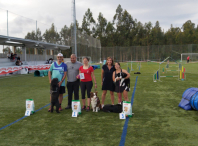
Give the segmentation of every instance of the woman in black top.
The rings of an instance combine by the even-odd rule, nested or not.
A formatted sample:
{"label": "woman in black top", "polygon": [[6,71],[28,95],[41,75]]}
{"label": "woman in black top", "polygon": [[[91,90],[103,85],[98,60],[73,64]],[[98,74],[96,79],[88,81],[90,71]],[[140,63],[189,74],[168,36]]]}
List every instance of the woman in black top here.
{"label": "woman in black top", "polygon": [[[123,92],[124,99],[125,101],[129,101],[128,97],[128,93],[130,89],[129,88],[129,84],[128,86],[126,81],[128,81],[126,80],[130,78],[130,74],[125,70],[120,68],[120,63],[116,62],[115,65],[115,67],[116,71],[114,71],[113,76],[113,81],[116,83],[115,92],[117,92],[118,98],[118,102],[121,103],[122,99],[122,94]],[[120,79],[120,75],[122,76]],[[120,80],[123,79],[125,80]]]}
{"label": "woman in black top", "polygon": [[101,77],[102,81],[102,91],[103,89],[102,98],[102,108],[103,108],[106,95],[108,89],[110,92],[112,105],[114,105],[114,94],[115,86],[112,79],[113,72],[115,71],[114,62],[113,64],[113,60],[110,56],[109,58],[108,56],[106,64],[104,66],[103,64]]}

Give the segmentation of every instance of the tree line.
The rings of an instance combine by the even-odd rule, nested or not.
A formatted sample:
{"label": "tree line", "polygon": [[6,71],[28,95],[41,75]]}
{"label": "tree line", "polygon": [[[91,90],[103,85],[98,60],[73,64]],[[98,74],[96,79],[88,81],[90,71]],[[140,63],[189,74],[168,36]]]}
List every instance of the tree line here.
{"label": "tree line", "polygon": [[154,25],[150,22],[144,24],[131,16],[128,11],[123,9],[119,4],[117,8],[112,21],[108,22],[106,18],[104,17],[102,13],[99,13],[97,20],[97,24],[94,19],[90,10],[90,9],[87,10],[83,18],[81,29],[91,35],[101,40],[101,46],[103,47],[122,46],[126,47],[127,46],[141,46],[162,45],[167,45],[198,44],[198,24],[197,26],[190,20],[186,21],[181,27],[175,27],[171,24],[170,28],[165,33],[161,28],[158,20]]}

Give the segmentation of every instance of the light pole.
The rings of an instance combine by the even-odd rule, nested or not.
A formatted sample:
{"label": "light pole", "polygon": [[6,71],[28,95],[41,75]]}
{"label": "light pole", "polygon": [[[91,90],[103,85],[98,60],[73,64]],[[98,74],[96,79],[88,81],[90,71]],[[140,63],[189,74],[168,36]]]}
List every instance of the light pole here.
{"label": "light pole", "polygon": [[73,31],[74,42],[75,54],[77,58],[77,50],[76,37],[76,11],[75,4],[75,0],[73,0],[73,26],[74,24],[73,28],[74,26]]}

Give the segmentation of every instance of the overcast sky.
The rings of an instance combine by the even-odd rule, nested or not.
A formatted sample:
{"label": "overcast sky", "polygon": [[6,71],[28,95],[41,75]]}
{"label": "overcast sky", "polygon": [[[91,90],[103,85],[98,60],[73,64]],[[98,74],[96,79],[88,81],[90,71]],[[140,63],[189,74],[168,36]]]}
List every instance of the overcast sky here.
{"label": "overcast sky", "polygon": [[[151,21],[153,25],[159,20],[162,30],[167,31],[171,24],[175,27],[181,27],[183,23],[190,19],[193,22],[197,25],[198,23],[198,0],[76,0],[76,16],[78,21],[81,25],[84,13],[89,8],[90,8],[96,21],[100,11],[108,21],[112,21],[116,9],[119,4],[131,14],[133,18],[143,23]],[[0,35],[7,35],[7,23],[7,15],[5,10],[7,10],[14,13],[9,13],[8,17],[9,19],[9,35],[16,37],[24,37],[28,31],[36,30],[36,19],[38,22],[37,24],[43,33],[46,28],[49,28],[52,23],[54,23],[58,31],[65,25],[69,26],[72,20],[72,0],[0,0]]]}

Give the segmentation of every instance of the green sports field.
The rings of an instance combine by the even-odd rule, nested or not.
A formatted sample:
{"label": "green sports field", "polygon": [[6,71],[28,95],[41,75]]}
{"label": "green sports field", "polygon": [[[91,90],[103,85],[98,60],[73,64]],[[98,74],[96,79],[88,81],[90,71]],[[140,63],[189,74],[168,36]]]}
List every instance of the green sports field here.
{"label": "green sports field", "polygon": [[[157,145],[161,146],[174,145],[198,145],[198,111],[186,111],[178,107],[178,105],[182,97],[183,92],[190,87],[198,87],[198,63],[183,64],[186,69],[186,81],[178,81],[177,78],[161,78],[161,82],[153,83],[153,75],[159,67],[159,64],[150,62],[151,63],[141,63],[140,75],[138,75],[133,106],[133,117],[129,119],[125,144],[126,146],[137,145]],[[120,120],[118,114],[114,113],[105,113],[101,111],[97,113],[83,111],[79,117],[75,118],[71,117],[71,110],[63,110],[60,114],[47,112],[49,105],[29,117],[27,117],[1,130],[0,131],[0,145],[24,146],[35,145],[39,146],[60,145],[60,146],[65,145],[71,146],[75,145],[92,146],[115,146],[120,144],[122,134],[125,120]],[[0,77],[0,128],[9,124],[23,117],[25,112],[25,101],[30,98],[34,100],[36,110],[41,108],[48,104],[49,104],[49,84],[48,77],[34,77],[33,74],[6,77]],[[96,69],[95,74],[97,79],[99,95],[101,100],[101,69]],[[131,90],[129,93],[129,100],[131,98],[137,75],[131,72]],[[108,92],[105,103],[110,105],[110,96]],[[63,101],[62,107],[67,107],[67,97],[65,97]],[[177,72],[168,72],[163,75],[177,75]],[[137,66],[133,65],[135,71],[138,71]],[[123,63],[122,67],[126,69],[127,65]],[[165,67],[166,64],[162,64],[161,68]],[[115,100],[117,103],[117,96],[115,95],[116,99]]]}

